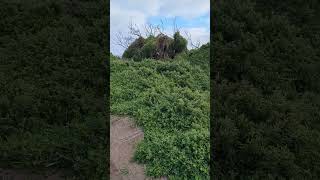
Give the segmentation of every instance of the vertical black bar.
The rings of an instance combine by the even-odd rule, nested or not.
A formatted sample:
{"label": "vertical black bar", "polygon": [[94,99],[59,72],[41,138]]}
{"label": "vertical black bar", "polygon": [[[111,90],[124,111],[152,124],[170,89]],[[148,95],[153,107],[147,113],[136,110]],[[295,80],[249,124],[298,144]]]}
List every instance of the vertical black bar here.
{"label": "vertical black bar", "polygon": [[107,53],[107,57],[105,62],[106,64],[106,80],[107,78],[106,85],[106,97],[105,95],[106,103],[106,136],[107,134],[106,141],[106,157],[107,171],[106,175],[107,179],[110,179],[110,105],[110,57],[110,10],[110,0],[104,0],[106,7],[104,11],[104,16],[106,16],[107,24],[106,22],[105,31],[102,32],[106,32],[104,35],[105,39],[104,40],[104,44],[106,48],[104,52]]}

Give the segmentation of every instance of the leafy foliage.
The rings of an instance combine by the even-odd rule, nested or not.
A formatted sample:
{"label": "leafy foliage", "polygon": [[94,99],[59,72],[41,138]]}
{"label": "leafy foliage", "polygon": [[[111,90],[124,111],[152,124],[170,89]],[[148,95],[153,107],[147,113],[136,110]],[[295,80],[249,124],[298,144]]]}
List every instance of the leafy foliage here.
{"label": "leafy foliage", "polygon": [[123,55],[124,58],[132,58],[137,61],[141,59],[142,58],[142,54],[141,49],[144,45],[145,41],[146,40],[142,37],[140,37],[137,39],[131,44],[130,45],[124,52]]}
{"label": "leafy foliage", "polygon": [[215,24],[213,36],[212,60],[213,76],[212,82],[213,92],[212,106],[213,118],[212,122],[213,142],[213,173],[215,179],[320,179],[320,128],[319,124],[320,116],[320,79],[319,22],[319,1],[284,1],[246,0],[242,1],[228,0],[213,3],[212,11],[215,18]]}
{"label": "leafy foliage", "polygon": [[103,1],[89,1],[79,0],[75,1],[49,0],[45,1],[33,0],[28,1],[12,0],[5,0],[0,2],[0,11],[1,15],[0,24],[0,125],[0,164],[2,168],[14,167],[19,168],[56,168],[71,169],[79,177],[86,179],[97,179],[106,178],[105,145],[106,129],[104,104],[105,84],[105,76],[106,68],[103,63],[107,58],[103,50],[107,41],[104,41],[106,22],[102,12],[106,14],[107,4]]}
{"label": "leafy foliage", "polygon": [[156,42],[156,38],[152,36],[150,36],[146,39],[145,43],[141,49],[142,53],[141,59],[142,57],[151,58],[156,56],[156,51],[157,47]]}
{"label": "leafy foliage", "polygon": [[[111,58],[111,111],[115,114],[126,114],[135,117],[137,124],[143,128],[145,137],[141,144],[138,146],[135,157],[138,161],[147,165],[147,174],[153,176],[167,176],[173,179],[187,178],[188,179],[209,179],[209,81],[208,71],[206,71],[199,66],[191,64],[189,58],[189,54],[183,54],[170,61],[155,61],[151,59],[144,59],[139,62],[122,60],[114,57]],[[202,54],[209,53],[209,50],[203,51],[201,48]],[[203,59],[203,63],[208,63],[209,59]]]}
{"label": "leafy foliage", "polygon": [[183,52],[183,51],[187,50],[187,40],[183,37],[180,35],[179,31],[178,31],[174,33],[174,39],[172,43],[172,47],[171,45],[173,51],[178,54],[179,53]]}

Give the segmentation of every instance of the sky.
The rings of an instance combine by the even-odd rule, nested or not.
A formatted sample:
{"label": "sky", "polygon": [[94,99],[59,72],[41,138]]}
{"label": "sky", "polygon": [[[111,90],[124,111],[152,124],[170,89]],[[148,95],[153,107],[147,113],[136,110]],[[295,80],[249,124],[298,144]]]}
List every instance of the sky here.
{"label": "sky", "polygon": [[[195,43],[200,42],[201,45],[209,42],[210,36],[210,0],[111,0],[110,7],[110,38],[111,36],[110,45],[110,50],[114,55],[121,56],[124,50],[125,49],[117,44],[116,34],[120,32],[126,36],[128,33],[128,26],[131,22],[137,25],[143,34],[143,26],[148,23],[156,25],[161,24],[161,19],[163,23],[164,33],[170,36],[173,34],[173,23],[174,21],[179,28],[182,36],[187,37],[186,32],[191,35],[191,40]],[[188,49],[193,48],[189,42]]]}

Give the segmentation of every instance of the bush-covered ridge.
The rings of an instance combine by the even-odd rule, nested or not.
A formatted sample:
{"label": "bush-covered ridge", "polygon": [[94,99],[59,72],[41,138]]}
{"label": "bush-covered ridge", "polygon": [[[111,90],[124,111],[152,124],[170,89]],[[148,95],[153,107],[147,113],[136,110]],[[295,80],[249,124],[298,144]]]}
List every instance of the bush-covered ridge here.
{"label": "bush-covered ridge", "polygon": [[[201,52],[194,51],[194,54],[181,54],[173,60],[167,61],[156,61],[149,59],[145,59],[140,62],[121,60],[114,57],[111,58],[111,111],[115,114],[126,114],[134,117],[139,126],[143,128],[145,135],[144,141],[138,146],[135,158],[140,162],[147,164],[147,174],[153,176],[168,176],[172,178],[203,179],[209,179],[208,175],[209,163],[209,75],[208,71],[189,62],[195,59],[195,53],[202,57],[209,57],[209,49],[203,48]],[[208,64],[209,59],[202,59],[203,64]]]}

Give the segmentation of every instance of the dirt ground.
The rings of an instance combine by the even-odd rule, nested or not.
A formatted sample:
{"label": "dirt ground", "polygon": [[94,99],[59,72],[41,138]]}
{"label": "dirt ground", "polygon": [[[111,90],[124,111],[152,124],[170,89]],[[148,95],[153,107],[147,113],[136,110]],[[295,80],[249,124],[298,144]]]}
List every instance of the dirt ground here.
{"label": "dirt ground", "polygon": [[[144,136],[142,130],[135,126],[133,120],[127,117],[121,116],[111,116],[111,124],[110,141],[111,145],[110,154],[111,159],[110,172],[110,180],[152,180],[152,178],[145,176],[144,170],[145,170],[144,166],[138,164],[132,161],[137,143],[142,140]],[[164,180],[167,178],[161,178],[158,180]]]}

